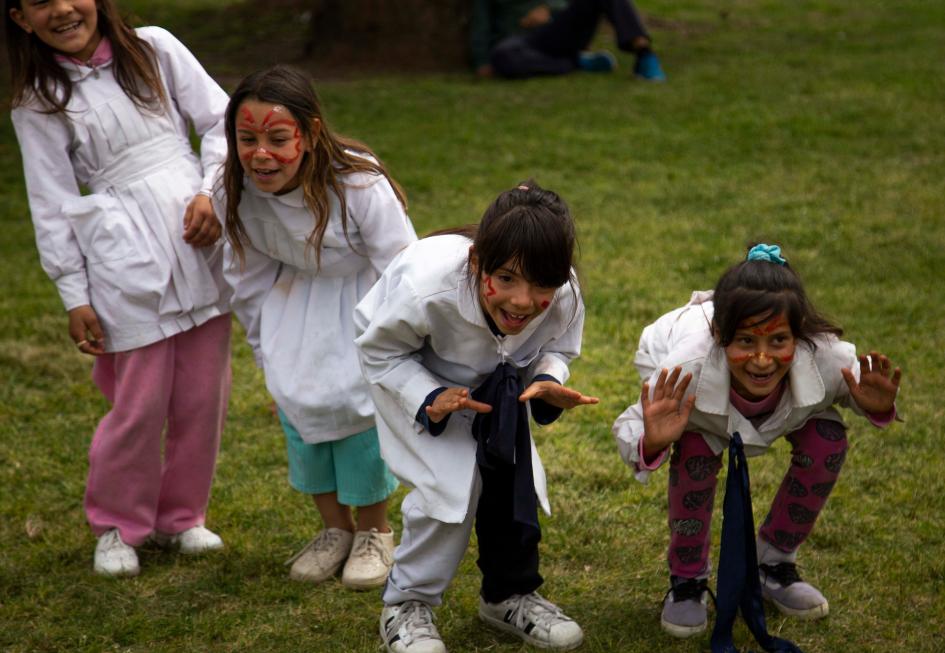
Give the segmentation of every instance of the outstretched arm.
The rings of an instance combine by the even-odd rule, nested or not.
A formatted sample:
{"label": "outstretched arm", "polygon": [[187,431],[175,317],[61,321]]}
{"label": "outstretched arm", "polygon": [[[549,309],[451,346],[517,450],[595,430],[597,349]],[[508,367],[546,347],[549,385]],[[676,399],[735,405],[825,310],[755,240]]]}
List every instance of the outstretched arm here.
{"label": "outstretched arm", "polygon": [[889,413],[894,407],[901,379],[901,370],[897,367],[893,370],[891,361],[884,355],[873,350],[869,355],[861,355],[857,357],[860,363],[860,378],[858,383],[851,369],[845,368],[840,371],[850,391],[850,395],[858,406],[865,412],[869,414],[882,414]]}

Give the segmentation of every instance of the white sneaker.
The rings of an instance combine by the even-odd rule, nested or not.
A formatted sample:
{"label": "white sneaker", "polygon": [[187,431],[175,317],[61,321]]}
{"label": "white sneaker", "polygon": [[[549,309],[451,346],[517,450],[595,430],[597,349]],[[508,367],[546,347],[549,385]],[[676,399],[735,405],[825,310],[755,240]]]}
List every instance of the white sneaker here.
{"label": "white sneaker", "polygon": [[177,548],[181,554],[190,555],[195,555],[211,551],[223,549],[224,543],[220,537],[202,525],[198,525],[176,534],[170,534],[156,531],[151,538],[158,546],[166,549]]}
{"label": "white sneaker", "polygon": [[321,582],[335,575],[347,558],[352,546],[353,534],[342,529],[329,528],[322,531],[301,550],[285,563],[292,564],[289,575],[292,580],[314,582]]}
{"label": "white sneaker", "polygon": [[429,605],[419,601],[411,600],[401,604],[385,606],[380,616],[380,633],[386,649],[390,653],[447,653],[447,650],[434,624],[433,614]]}
{"label": "white sneaker", "polygon": [[515,595],[499,603],[487,603],[480,597],[479,617],[486,623],[500,629],[514,634],[533,646],[554,650],[565,651],[578,647],[583,641],[583,632],[578,624],[563,613],[557,606],[540,596],[537,592],[524,595]]}
{"label": "white sneaker", "polygon": [[121,538],[118,529],[111,529],[99,537],[95,550],[93,570],[97,573],[105,576],[118,577],[137,576],[140,571],[138,558],[134,548],[124,543]]}
{"label": "white sneaker", "polygon": [[354,535],[353,544],[342,574],[342,584],[353,589],[367,589],[377,587],[385,583],[393,563],[394,537],[393,532],[381,533],[375,527],[368,531],[357,531]]}

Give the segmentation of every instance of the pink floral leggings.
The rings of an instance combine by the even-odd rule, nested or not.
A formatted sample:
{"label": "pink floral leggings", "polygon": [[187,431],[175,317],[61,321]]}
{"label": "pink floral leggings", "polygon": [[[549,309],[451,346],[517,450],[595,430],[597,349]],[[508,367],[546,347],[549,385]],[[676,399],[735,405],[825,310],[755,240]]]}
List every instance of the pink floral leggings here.
{"label": "pink floral leggings", "polygon": [[[761,538],[784,552],[794,552],[809,534],[835,483],[845,458],[847,443],[845,427],[839,422],[822,419],[811,419],[802,427],[786,437],[793,447],[791,463],[759,533]],[[684,578],[704,577],[708,570],[711,516],[722,457],[713,453],[700,434],[686,431],[674,447],[670,462],[669,481],[669,516],[670,538],[668,561],[672,575]]]}

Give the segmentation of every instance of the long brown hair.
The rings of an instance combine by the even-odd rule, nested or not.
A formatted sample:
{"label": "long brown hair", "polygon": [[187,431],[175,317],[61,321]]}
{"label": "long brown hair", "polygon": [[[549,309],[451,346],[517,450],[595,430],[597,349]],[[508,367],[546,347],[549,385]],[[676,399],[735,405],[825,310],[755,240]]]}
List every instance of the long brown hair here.
{"label": "long brown hair", "polygon": [[[73,84],[65,69],[55,61],[55,51],[37,37],[35,33],[28,33],[14,22],[10,13],[13,9],[22,11],[22,0],[5,0],[5,26],[8,57],[11,66],[12,106],[18,107],[36,93],[46,108],[45,113],[64,113],[73,93]],[[98,30],[102,37],[110,40],[113,53],[113,66],[115,78],[126,95],[140,108],[152,111],[168,105],[153,49],[146,41],[142,40],[120,15],[113,0],[96,0]]]}
{"label": "long brown hair", "polygon": [[[382,175],[389,181],[397,198],[406,210],[407,204],[404,192],[367,145],[332,133],[325,122],[320,103],[311,80],[301,71],[291,66],[278,65],[246,76],[232,94],[226,113],[225,122],[228,151],[222,184],[227,197],[225,225],[228,240],[242,262],[244,258],[243,243],[249,241],[238,211],[243,189],[244,172],[238,153],[236,134],[236,117],[239,106],[247,99],[283,106],[290,112],[298,125],[304,143],[311,144],[303,156],[298,173],[305,203],[314,217],[314,225],[307,241],[316,253],[316,265],[320,266],[321,244],[330,218],[331,208],[329,191],[339,200],[341,224],[345,237],[348,241],[348,213],[342,176],[354,173]],[[317,118],[321,121],[321,128],[313,139],[312,121]]]}

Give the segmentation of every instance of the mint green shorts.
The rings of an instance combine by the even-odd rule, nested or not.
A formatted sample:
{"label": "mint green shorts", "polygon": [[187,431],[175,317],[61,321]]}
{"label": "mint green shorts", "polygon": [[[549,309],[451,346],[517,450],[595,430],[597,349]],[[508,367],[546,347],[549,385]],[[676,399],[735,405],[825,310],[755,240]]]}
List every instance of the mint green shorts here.
{"label": "mint green shorts", "polygon": [[304,442],[298,432],[288,421],[281,409],[278,413],[285,435],[287,448],[290,485],[295,489],[306,494],[319,494],[335,492],[339,503],[349,506],[369,506],[387,499],[399,485],[381,458],[376,428],[372,428],[336,441],[312,444]]}

